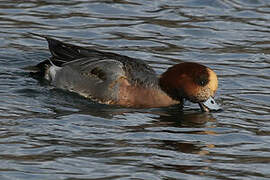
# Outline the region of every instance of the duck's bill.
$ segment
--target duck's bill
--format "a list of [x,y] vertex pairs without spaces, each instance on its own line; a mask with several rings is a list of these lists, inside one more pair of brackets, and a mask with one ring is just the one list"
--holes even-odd
[[215,111],[219,111],[223,109],[215,102],[215,101],[211,96],[210,98],[205,101],[206,102],[201,102],[199,103],[200,107],[203,112]]

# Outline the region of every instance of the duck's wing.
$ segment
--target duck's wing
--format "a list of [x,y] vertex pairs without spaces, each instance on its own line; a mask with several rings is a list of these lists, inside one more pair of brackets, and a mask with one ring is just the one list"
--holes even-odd
[[85,57],[83,58],[77,59],[63,64],[61,69],[71,69],[74,71],[78,72],[82,77],[87,78],[94,78],[99,80],[97,81],[105,81],[109,79],[113,80],[117,77],[122,76],[126,76],[123,63],[114,59],[110,59],[105,57],[93,58]]
[[51,67],[48,72],[52,73],[47,76],[52,78],[50,80],[53,85],[59,88],[64,89],[75,92],[84,96],[99,100],[104,103],[108,103],[108,101],[116,101],[118,94],[119,83],[121,79],[126,79],[126,74],[123,68],[123,64],[117,60],[102,58],[104,59],[95,59],[86,57],[84,58],[78,59],[64,64],[60,67]]

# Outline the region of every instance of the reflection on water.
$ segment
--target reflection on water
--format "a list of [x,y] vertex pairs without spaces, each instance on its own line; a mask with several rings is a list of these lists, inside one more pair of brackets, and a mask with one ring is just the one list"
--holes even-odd
[[[147,1],[136,1],[121,0],[97,1],[59,0],[55,1],[44,0],[40,1],[0,1],[0,160],[0,179],[137,179],[270,179],[269,167],[270,159],[269,143],[270,139],[269,123],[270,115],[270,76],[269,36],[270,4],[267,0],[229,0]],[[54,89],[49,85],[31,78],[22,68],[28,65],[33,65],[49,57],[46,41],[32,36],[27,32],[47,34],[67,42],[114,52],[146,60],[159,74],[173,64],[185,61],[199,62],[211,67],[217,72],[220,81],[217,101],[225,110],[217,113],[201,113],[198,106],[187,104],[183,112],[176,106],[165,108],[143,109],[133,109],[100,105],[72,93]]]

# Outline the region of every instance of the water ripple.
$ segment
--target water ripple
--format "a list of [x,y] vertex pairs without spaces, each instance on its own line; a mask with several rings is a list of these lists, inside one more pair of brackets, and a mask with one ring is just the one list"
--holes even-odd
[[[111,0],[93,1],[77,0],[5,1],[0,2],[0,118],[0,178],[5,180],[16,179],[166,179],[269,179],[270,146],[269,116],[270,108],[270,69],[269,33],[270,5],[267,0],[201,0],[149,1]],[[199,106],[187,104],[182,113],[177,106],[165,108],[143,109],[132,109],[100,105],[72,93],[54,89],[48,84],[31,78],[22,68],[26,66],[35,64],[49,57],[46,42],[30,35],[28,32],[47,34],[67,42],[91,47],[143,59],[151,65],[160,74],[173,64],[185,61],[202,63],[214,69],[219,77],[219,89],[216,100],[225,108],[223,112],[208,114],[198,112]]]

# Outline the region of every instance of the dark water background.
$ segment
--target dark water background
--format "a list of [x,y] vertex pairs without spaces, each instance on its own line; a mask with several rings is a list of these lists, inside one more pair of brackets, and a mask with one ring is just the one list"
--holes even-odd
[[[224,179],[270,179],[270,23],[270,0],[155,0],[100,0],[96,1],[80,0],[13,0],[1,0],[0,5],[0,180],[25,179],[29,180],[82,179]],[[27,34],[31,32],[50,35],[67,42],[85,46],[92,46],[98,49],[114,52],[146,60],[159,74],[172,64],[184,61],[202,63],[214,69],[219,76],[220,84],[216,100],[224,107],[224,112],[208,114],[200,113],[198,107],[188,103],[183,113],[176,107],[148,109],[129,109],[99,105],[74,94],[55,89],[28,76],[21,67],[35,64],[50,56],[45,41]]]

